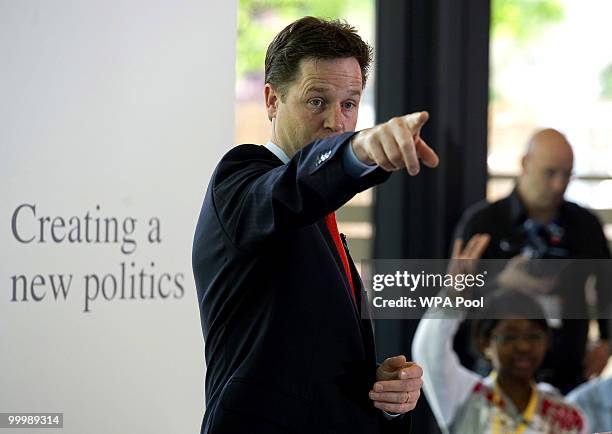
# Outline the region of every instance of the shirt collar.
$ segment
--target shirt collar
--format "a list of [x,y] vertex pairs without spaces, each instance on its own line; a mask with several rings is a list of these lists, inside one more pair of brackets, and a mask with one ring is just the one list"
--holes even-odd
[[287,164],[290,160],[290,159],[284,151],[278,146],[271,141],[268,141],[267,143],[263,145],[265,147],[271,152],[285,164]]

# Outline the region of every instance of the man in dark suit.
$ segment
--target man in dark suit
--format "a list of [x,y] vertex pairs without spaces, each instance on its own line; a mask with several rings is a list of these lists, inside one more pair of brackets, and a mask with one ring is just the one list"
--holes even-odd
[[264,146],[248,144],[235,147],[222,158],[210,180],[194,238],[193,263],[204,336],[207,367],[206,404],[202,433],[409,433],[410,419],[405,414],[414,408],[420,395],[422,369],[399,355],[377,365],[370,321],[361,318],[362,288],[360,279],[335,222],[334,212],[357,193],[386,180],[392,171],[407,169],[412,176],[419,172],[419,159],[431,167],[437,165],[437,156],[420,137],[420,129],[429,116],[424,111],[397,118],[355,134],[358,108],[371,58],[371,50],[348,24],[307,17],[288,25],[270,44],[266,57],[265,103],[272,126],[271,141]]

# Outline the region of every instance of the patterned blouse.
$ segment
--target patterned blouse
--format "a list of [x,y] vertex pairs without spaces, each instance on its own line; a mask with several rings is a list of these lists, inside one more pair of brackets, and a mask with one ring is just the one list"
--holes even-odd
[[578,434],[587,433],[586,421],[579,410],[566,402],[562,396],[550,385],[541,383],[533,388],[531,406],[523,413],[519,412],[511,400],[496,385],[493,377],[483,377],[463,367],[452,349],[452,339],[462,319],[441,319],[424,317],[420,322],[414,338],[412,352],[414,360],[423,368],[424,392],[439,425],[443,432],[455,434]]

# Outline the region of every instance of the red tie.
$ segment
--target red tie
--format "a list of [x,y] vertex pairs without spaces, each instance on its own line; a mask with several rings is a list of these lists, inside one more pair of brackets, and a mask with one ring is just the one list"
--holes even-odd
[[336,246],[338,252],[341,258],[351,289],[351,293],[356,304],[356,296],[349,265],[348,258],[344,249],[337,226],[335,215],[336,214],[332,212],[325,217],[325,222],[332,237]]

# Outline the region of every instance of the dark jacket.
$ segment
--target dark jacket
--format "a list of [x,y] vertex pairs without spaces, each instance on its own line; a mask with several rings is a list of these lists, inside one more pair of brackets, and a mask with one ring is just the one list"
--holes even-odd
[[[387,422],[369,400],[368,393],[375,381],[376,362],[373,335],[369,321],[361,319],[352,297],[340,257],[323,220],[325,215],[337,209],[357,193],[387,179],[389,174],[380,169],[360,178],[353,178],[344,173],[340,151],[351,137],[350,133],[312,143],[301,150],[285,165],[262,145],[241,145],[228,152],[217,166],[210,181],[196,230],[193,249],[193,264],[205,342],[207,406],[201,433],[364,433],[408,432],[409,417]],[[360,288],[360,279],[350,259],[354,283]]]

